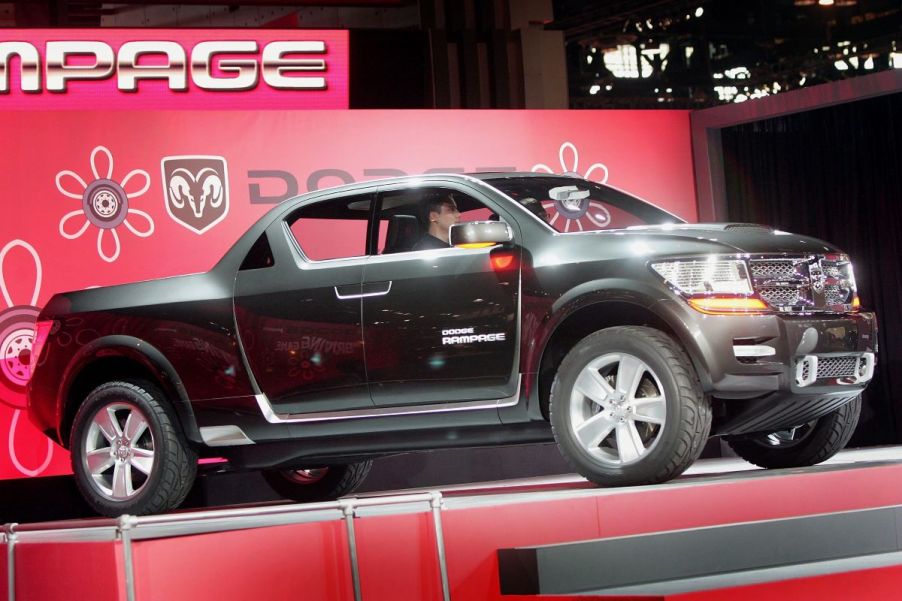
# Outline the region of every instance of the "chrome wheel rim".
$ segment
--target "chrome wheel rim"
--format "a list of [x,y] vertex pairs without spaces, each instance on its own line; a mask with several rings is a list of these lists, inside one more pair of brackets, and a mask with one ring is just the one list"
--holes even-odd
[[316,468],[292,470],[286,470],[282,472],[283,476],[288,480],[296,484],[307,485],[316,483],[323,479],[329,471],[329,467],[324,467],[322,468]]
[[654,448],[661,436],[665,424],[667,403],[663,387],[657,374],[641,359],[626,353],[609,353],[592,360],[580,372],[571,391],[570,408],[570,426],[575,439],[592,458],[605,465],[618,467],[638,463]]
[[120,402],[106,405],[98,410],[93,416],[84,440],[84,467],[96,491],[106,499],[119,502],[130,500],[139,494],[148,483],[155,464],[155,441],[146,415],[136,406],[130,403]]

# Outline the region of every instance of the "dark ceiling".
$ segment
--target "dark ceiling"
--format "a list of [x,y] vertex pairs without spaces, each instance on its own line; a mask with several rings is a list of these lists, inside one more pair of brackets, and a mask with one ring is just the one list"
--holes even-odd
[[[892,68],[891,52],[902,51],[902,0],[837,0],[829,7],[810,0],[640,0],[597,2],[582,0],[554,0],[554,22],[548,27],[564,31],[567,49],[570,100],[573,107],[702,107],[832,81]],[[644,76],[631,78],[607,69],[603,54],[619,48],[618,54],[636,55],[644,65]],[[663,44],[668,45],[668,53],[641,57],[642,52],[659,48]],[[902,68],[902,55],[897,63]]]
[[[832,0],[832,6],[822,6],[815,0],[553,0],[554,18],[545,28],[563,31],[565,36],[570,103],[573,108],[699,108],[893,68],[891,53],[902,50],[902,0]],[[102,16],[123,9],[95,0],[17,0],[14,4],[17,26],[98,27]],[[381,5],[390,7],[436,0],[236,0],[233,6]],[[502,0],[468,0],[479,9],[491,12]],[[190,0],[182,4],[226,5],[223,0]],[[167,3],[156,0],[119,0],[130,5]],[[455,0],[444,0],[446,10],[456,11]],[[618,57],[622,63],[619,67],[611,62]],[[897,63],[902,68],[902,53]]]

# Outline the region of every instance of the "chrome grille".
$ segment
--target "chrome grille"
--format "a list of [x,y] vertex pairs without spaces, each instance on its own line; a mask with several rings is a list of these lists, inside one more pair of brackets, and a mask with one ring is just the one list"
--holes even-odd
[[806,255],[799,256],[772,258],[763,257],[750,260],[749,269],[755,290],[765,301],[778,310],[790,312],[819,311],[834,311],[841,312],[849,309],[855,293],[851,265],[847,257],[840,255]]
[[808,381],[810,377],[810,372],[811,370],[810,365],[807,361],[803,365],[801,373],[801,379],[804,381]]
[[849,293],[844,291],[837,285],[829,285],[825,287],[825,292],[824,292],[826,300],[829,305],[843,304],[850,301],[848,300]]
[[762,298],[771,305],[779,306],[798,305],[801,299],[799,289],[775,287],[760,287],[756,290]]
[[859,364],[859,356],[822,357],[818,357],[817,368],[817,378],[837,378],[853,376],[856,374]]
[[796,264],[792,261],[785,261],[768,260],[764,261],[753,261],[751,264],[751,273],[753,278],[786,279],[797,277]]

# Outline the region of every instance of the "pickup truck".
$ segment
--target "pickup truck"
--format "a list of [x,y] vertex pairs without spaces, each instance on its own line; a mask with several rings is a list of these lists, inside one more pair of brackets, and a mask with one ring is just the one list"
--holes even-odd
[[225,457],[229,469],[260,470],[278,493],[300,501],[332,499],[355,490],[377,457],[419,450],[555,441],[574,469],[595,484],[613,486],[658,483],[678,476],[696,459],[710,436],[723,437],[740,457],[765,468],[804,466],[824,461],[845,446],[857,424],[862,392],[873,377],[877,347],[875,315],[861,310],[851,259],[827,242],[750,223],[692,224],[617,189],[574,177],[527,173],[432,174],[366,182],[308,193],[280,204],[255,223],[207,273],[64,293],[53,296],[37,317],[28,395],[29,418],[48,436],[70,450],[75,479],[88,502],[102,515],[158,513],[179,506],[194,481],[199,457]]

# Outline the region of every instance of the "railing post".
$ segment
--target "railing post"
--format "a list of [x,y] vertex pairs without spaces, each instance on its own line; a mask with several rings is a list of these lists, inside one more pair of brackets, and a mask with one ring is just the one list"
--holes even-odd
[[443,532],[441,513],[443,505],[441,492],[435,491],[430,493],[430,505],[432,512],[433,525],[435,530],[436,548],[444,601],[450,601],[451,599]]
[[15,530],[17,523],[4,524],[3,532],[7,547],[7,592],[8,601],[15,601],[16,596],[15,569],[15,548],[17,536]]
[[360,581],[354,520],[356,512],[356,499],[347,499],[339,501],[345,521],[347,533],[349,555],[355,601],[362,601],[362,595]]
[[137,522],[136,517],[126,514],[119,517],[117,521],[117,530],[122,543],[124,575],[127,601],[136,601],[133,554],[131,533]]

